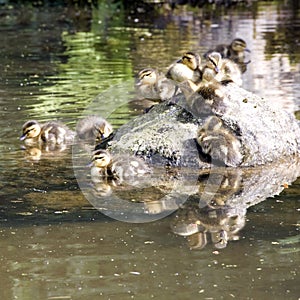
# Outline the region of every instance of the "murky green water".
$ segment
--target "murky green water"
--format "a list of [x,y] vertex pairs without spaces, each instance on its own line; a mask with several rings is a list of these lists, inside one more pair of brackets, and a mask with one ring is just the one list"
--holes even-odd
[[[0,11],[0,30],[2,45],[0,51],[1,78],[0,85],[1,118],[0,145],[0,262],[1,299],[232,299],[299,299],[299,252],[300,248],[299,229],[299,204],[300,192],[299,165],[296,161],[247,173],[228,172],[226,179],[231,187],[238,186],[236,190],[228,189],[224,183],[219,195],[236,195],[228,210],[214,211],[216,223],[206,218],[212,211],[194,209],[195,201],[190,199],[187,211],[179,210],[167,217],[148,223],[126,223],[109,218],[94,208],[79,188],[74,172],[71,149],[55,153],[40,154],[22,150],[19,139],[22,125],[28,119],[46,120],[59,119],[74,128],[79,117],[91,111],[100,113],[118,127],[139,112],[138,108],[129,104],[134,74],[143,67],[150,66],[163,70],[186,50],[192,49],[203,53],[212,46],[240,37],[246,40],[251,51],[251,61],[243,78],[245,88],[271,100],[291,112],[299,111],[300,101],[299,83],[300,77],[300,9],[296,1],[256,3],[249,7],[221,8],[206,7],[202,9],[179,7],[173,12],[163,6],[153,11],[127,10],[116,4],[99,3],[99,8],[78,10],[73,7],[47,6],[40,7],[3,5]],[[211,235],[207,234],[207,244],[192,251],[201,237],[187,237],[176,235],[175,223],[183,217],[199,220],[209,228]],[[238,228],[224,249],[214,247],[214,233],[233,215],[238,217]],[[189,182],[191,190],[194,182],[187,177],[182,186]],[[159,209],[146,203],[148,211]],[[264,192],[269,198],[257,197]],[[170,199],[164,205],[173,205]],[[271,198],[276,192],[281,194]],[[238,212],[232,212],[238,206]]]

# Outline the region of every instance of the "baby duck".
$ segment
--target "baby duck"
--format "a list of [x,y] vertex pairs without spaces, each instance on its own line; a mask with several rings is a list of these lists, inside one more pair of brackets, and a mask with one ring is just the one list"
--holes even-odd
[[214,76],[215,80],[216,80],[222,83],[230,82],[234,82],[238,85],[241,86],[242,84],[241,73],[240,69],[236,63],[228,59],[222,59],[221,54],[217,52],[212,52],[207,55],[207,61],[203,69],[204,74],[205,73],[209,72]]
[[137,80],[135,85],[137,93],[142,99],[158,100],[163,101],[171,99],[177,92],[178,88],[175,83],[171,80],[167,78],[156,70],[151,68],[145,68],[140,71],[137,76]]
[[133,157],[128,155],[117,155],[113,157],[107,150],[99,149],[94,152],[92,157],[91,168],[91,175],[92,181],[96,182],[105,179],[115,179],[121,182],[125,180],[129,180],[136,176],[143,175],[150,172],[150,168],[147,166],[143,160],[137,157]]
[[43,143],[53,144],[60,145],[73,142],[75,135],[75,133],[62,123],[57,121],[51,121],[44,124],[41,124],[35,120],[30,120],[24,124],[22,129],[23,133],[20,138],[21,141],[25,141],[26,144]]
[[221,45],[217,45],[216,48],[205,53],[204,57],[213,52],[217,52],[221,54],[222,58],[228,58],[233,60],[236,62],[244,62],[245,56],[245,52],[251,52],[247,47],[247,46],[246,42],[242,39],[241,38],[237,38],[232,41],[230,45],[226,45],[222,44]]
[[223,127],[222,120],[215,116],[211,116],[207,118],[203,126],[198,131],[196,140],[199,145],[204,153],[209,154],[212,159],[222,163],[228,166],[235,167],[240,165],[243,157],[241,151],[241,143],[230,131]]
[[223,112],[224,106],[223,100],[225,95],[224,88],[221,83],[216,80],[212,72],[205,70],[202,76],[202,81],[197,85],[188,80],[188,81],[180,84],[180,88],[183,92],[190,111],[194,116],[199,117],[205,115],[210,115],[214,112]]
[[218,97],[223,98],[224,96],[223,88],[222,84],[218,81],[216,79],[212,72],[206,68],[203,73],[202,77],[202,81],[197,85],[196,92],[200,94],[206,99],[212,99],[216,97]]
[[94,115],[90,115],[78,121],[78,122],[76,126],[76,132],[78,137],[82,140],[84,140],[88,142],[100,142],[106,138],[108,138],[113,132],[113,127],[108,121],[101,117]]
[[177,82],[182,82],[186,80],[190,80],[194,83],[198,83],[201,81],[202,77],[201,64],[201,60],[200,56],[196,53],[192,52],[187,52],[185,53],[184,53],[181,59],[171,65],[168,69],[166,76],[168,78],[170,78]]

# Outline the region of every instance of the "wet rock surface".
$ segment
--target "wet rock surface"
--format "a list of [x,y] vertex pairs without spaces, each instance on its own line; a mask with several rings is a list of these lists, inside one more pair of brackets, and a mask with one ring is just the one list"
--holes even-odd
[[213,114],[221,118],[226,128],[230,130],[241,141],[243,158],[241,166],[253,166],[275,161],[286,156],[299,155],[300,147],[300,133],[299,124],[293,115],[275,106],[271,101],[259,97],[231,83],[222,87],[223,99],[205,99],[195,93],[191,96],[197,98],[197,110],[187,103],[185,96],[181,94],[171,103],[164,102],[155,106],[147,113],[138,117],[119,128],[114,138],[111,148],[111,152],[128,152],[142,156],[151,164],[168,164],[172,166],[180,166],[200,168],[207,168],[211,166],[209,157],[203,154],[195,139],[199,128],[208,116]]

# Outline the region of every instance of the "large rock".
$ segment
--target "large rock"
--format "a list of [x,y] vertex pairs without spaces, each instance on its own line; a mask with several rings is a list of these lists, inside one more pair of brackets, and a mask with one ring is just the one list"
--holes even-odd
[[241,142],[243,155],[241,166],[250,166],[259,165],[274,161],[286,156],[299,155],[300,149],[300,132],[299,125],[294,116],[276,106],[271,102],[261,98],[233,84],[228,84],[221,89],[225,97],[214,102],[203,98],[198,101],[198,111],[194,111],[187,104],[183,94],[178,95],[177,99],[173,99],[176,104],[171,104],[164,102],[154,107],[147,113],[132,120],[118,129],[114,138],[114,142],[111,148],[111,152],[130,152],[144,157],[151,163],[166,164],[177,166],[183,166],[199,168],[210,168],[208,157],[203,155],[195,140],[198,128],[202,125],[206,117],[210,114],[214,114],[220,117],[227,128],[232,131]]

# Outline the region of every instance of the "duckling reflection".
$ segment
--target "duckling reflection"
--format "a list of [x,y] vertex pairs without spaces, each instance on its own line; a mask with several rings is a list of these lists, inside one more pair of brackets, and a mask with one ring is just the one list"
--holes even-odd
[[227,166],[235,167],[241,164],[243,157],[242,153],[241,144],[239,140],[227,129],[223,125],[222,120],[215,116],[210,116],[212,117],[207,118],[204,124],[198,131],[196,140],[199,145],[204,153],[209,155],[215,162],[223,164]]
[[190,249],[202,249],[208,244],[208,239],[209,237],[215,248],[220,249],[225,248],[229,241],[238,240],[239,238],[238,233],[245,225],[245,219],[246,209],[238,209],[227,206],[216,208],[214,208],[207,206],[200,208],[195,200],[198,198],[190,198],[183,207],[178,210],[171,224],[171,229],[175,234],[186,237],[189,245]]
[[76,131],[78,138],[85,141],[89,143],[95,143],[103,141],[103,139],[108,138],[113,132],[113,128],[111,124],[106,120],[103,118],[99,116],[94,115],[90,115],[78,121],[76,127]]
[[181,59],[171,65],[168,69],[166,76],[168,78],[170,78],[177,82],[182,82],[186,80],[189,80],[196,84],[200,82],[202,78],[201,63],[201,58],[197,53],[191,52],[187,52],[185,53],[184,53]]
[[93,194],[98,197],[98,196],[102,197],[106,197],[110,196],[113,192],[113,191],[112,187],[116,185],[112,179],[110,182],[106,180],[102,180],[104,181],[92,182],[93,192]]
[[41,160],[42,159],[48,159],[55,160],[63,158],[68,153],[69,147],[65,144],[55,145],[51,144],[47,144],[39,145],[40,144],[32,146],[30,145],[22,146],[21,149],[24,150],[24,156],[27,161],[37,162]]
[[36,147],[28,147],[23,149],[24,151],[25,149],[25,158],[27,161],[31,161],[36,162],[40,160],[42,156],[42,150]]
[[242,85],[242,82],[241,73],[240,69],[236,63],[228,59],[222,59],[221,54],[217,52],[212,52],[207,55],[207,61],[203,69],[203,72],[210,72],[214,78],[218,81],[222,83],[233,82],[240,86]]
[[245,41],[243,39],[239,38],[235,38],[229,45],[221,44],[216,46],[215,48],[208,51],[204,54],[204,57],[207,57],[207,55],[213,52],[217,52],[221,54],[222,58],[228,58],[238,63],[244,62],[245,58],[245,52],[250,52]]
[[151,170],[142,159],[134,156],[125,155],[116,155],[112,156],[107,150],[100,149],[93,152],[91,167],[91,178],[93,182],[103,182],[104,179],[110,179],[117,180],[120,184],[124,181],[132,181],[135,177],[143,175],[147,173],[151,173]]
[[205,232],[197,232],[195,233],[190,235],[186,237],[186,238],[188,242],[189,247],[191,250],[196,249],[200,250],[204,248],[207,244],[207,233]]
[[175,83],[175,82],[167,78],[161,73],[154,69],[150,68],[145,68],[139,72],[137,76],[137,80],[135,86],[138,96],[142,99],[146,99],[163,101],[171,99],[177,92],[178,88]]
[[208,206],[213,208],[224,207],[227,203],[229,199],[239,196],[243,190],[241,170],[240,169],[236,169],[220,168],[220,170],[218,169],[211,170],[209,173],[205,172],[199,176],[199,195],[201,196],[201,200],[198,205]]
[[22,129],[23,133],[19,139],[28,145],[37,144],[56,144],[58,145],[72,143],[76,133],[71,130],[64,124],[60,122],[56,121],[51,121],[41,125],[38,121],[34,120],[30,120],[24,124]]

